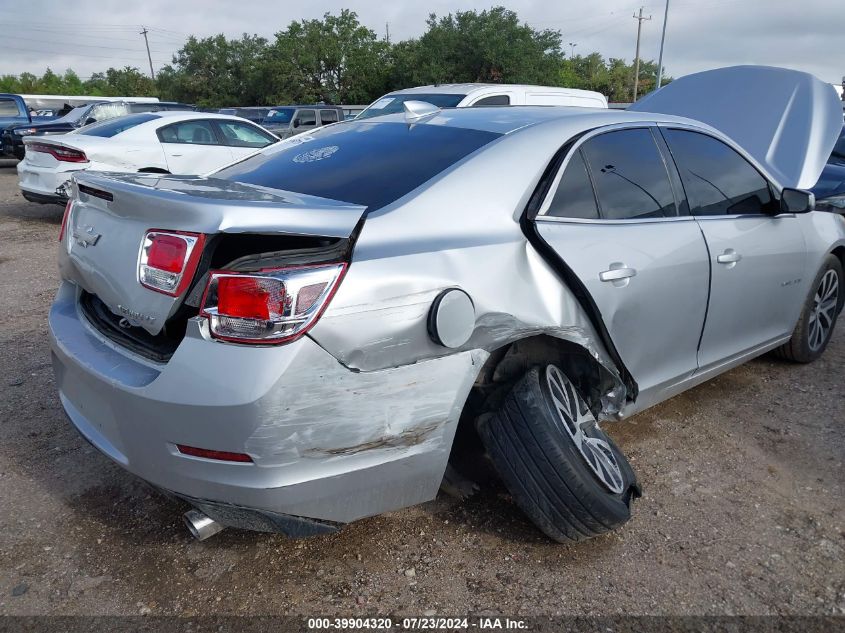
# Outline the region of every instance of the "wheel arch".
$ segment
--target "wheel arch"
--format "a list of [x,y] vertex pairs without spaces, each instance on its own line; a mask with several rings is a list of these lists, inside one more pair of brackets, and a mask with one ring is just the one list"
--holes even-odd
[[479,450],[481,444],[475,426],[478,419],[496,410],[515,384],[530,368],[551,363],[556,365],[575,385],[597,419],[613,419],[617,417],[620,408],[626,401],[626,384],[614,370],[601,363],[587,348],[572,340],[546,333],[542,333],[508,343],[492,351],[480,370],[463,406],[451,451],[450,462],[457,463],[456,456]]

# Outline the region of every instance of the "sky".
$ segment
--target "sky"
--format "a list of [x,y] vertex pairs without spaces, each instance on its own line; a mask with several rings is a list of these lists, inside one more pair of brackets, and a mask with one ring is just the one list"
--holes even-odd
[[[478,0],[429,0],[424,3],[411,0],[328,0],[321,2],[202,0],[144,0],[140,2],[105,0],[0,0],[0,74],[41,73],[48,67],[58,74],[71,67],[83,78],[109,67],[135,66],[148,73],[149,67],[140,26],[147,26],[154,69],[169,63],[188,35],[207,36],[219,33],[238,38],[242,33],[258,34],[270,38],[294,20],[318,18],[348,8],[356,12],[361,22],[383,36],[389,28],[391,42],[421,35],[429,12],[444,15],[453,11],[490,8],[493,4]],[[840,83],[845,73],[845,0],[670,0],[664,57],[666,73],[674,77],[716,67],[747,63],[789,67],[809,72],[830,83]],[[634,58],[637,22],[632,16],[642,6],[651,20],[643,22],[641,56],[657,61],[665,4],[664,0],[503,0],[498,3],[516,12],[521,20],[536,28],[561,30],[567,53],[586,54],[596,51],[607,57]]]

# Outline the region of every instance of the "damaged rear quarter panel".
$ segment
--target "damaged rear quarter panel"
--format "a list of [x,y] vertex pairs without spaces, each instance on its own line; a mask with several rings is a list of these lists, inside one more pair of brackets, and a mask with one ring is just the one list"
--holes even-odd
[[328,309],[312,330],[311,337],[347,367],[367,372],[395,367],[456,353],[433,342],[427,330],[427,318],[433,301],[445,288],[460,288],[473,299],[477,325],[469,341],[457,351],[475,350],[491,351],[513,341],[542,333],[571,341],[583,347],[619,381],[617,387],[603,399],[603,411],[614,416],[624,400],[625,389],[592,324],[576,298],[528,242],[518,221],[548,162],[574,131],[561,124],[558,136],[541,130],[525,130],[516,137],[503,137],[483,151],[468,158],[407,197],[368,216],[356,244],[350,269]]

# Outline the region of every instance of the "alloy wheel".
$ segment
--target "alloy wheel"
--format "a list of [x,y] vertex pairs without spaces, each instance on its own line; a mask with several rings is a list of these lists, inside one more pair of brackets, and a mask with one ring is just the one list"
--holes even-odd
[[548,365],[546,369],[546,381],[551,396],[553,408],[561,427],[572,440],[588,466],[604,486],[617,495],[623,492],[624,482],[622,473],[613,451],[586,404],[576,391],[572,384],[555,365]]
[[824,274],[817,289],[809,319],[808,336],[808,343],[810,350],[814,352],[819,350],[827,340],[832,329],[838,304],[839,290],[839,279],[836,271],[831,269]]

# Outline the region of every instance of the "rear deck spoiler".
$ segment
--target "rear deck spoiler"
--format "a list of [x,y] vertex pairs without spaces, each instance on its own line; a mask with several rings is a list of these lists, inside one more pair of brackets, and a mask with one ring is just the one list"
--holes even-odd
[[764,66],[737,66],[702,72],[681,77],[630,106],[629,110],[682,116],[708,124],[731,138],[769,170],[782,186],[808,189],[817,182],[843,126],[842,103],[832,86],[805,72]]
[[150,228],[169,228],[209,234],[218,233],[233,233],[282,234],[343,238],[350,236],[366,210],[363,206],[312,196],[209,177],[164,175],[148,173],[136,174],[116,174],[85,171],[74,175],[74,194],[84,202],[107,207],[113,215],[145,219]]

